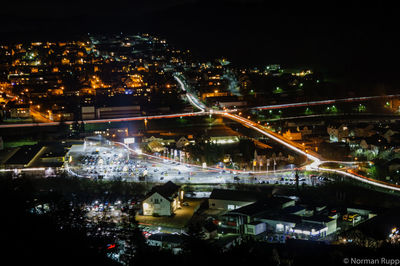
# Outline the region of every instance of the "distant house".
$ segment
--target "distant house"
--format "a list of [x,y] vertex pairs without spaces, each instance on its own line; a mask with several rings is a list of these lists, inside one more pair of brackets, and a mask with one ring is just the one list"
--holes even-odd
[[146,143],[150,143],[155,141],[161,144],[162,145],[168,145],[175,142],[175,140],[173,139],[169,139],[157,138],[153,136],[152,136],[148,138],[144,137],[142,138],[142,142]]
[[290,129],[288,130],[287,131],[283,133],[283,137],[290,140],[302,140],[302,133],[300,132],[291,132]]
[[176,142],[176,146],[179,150],[180,149],[190,144],[189,140],[184,137],[182,137]]
[[349,136],[349,131],[347,126],[345,125],[340,125],[338,128],[332,127],[331,126],[327,127],[327,133],[329,134],[331,143],[332,142],[342,142],[346,138]]
[[301,136],[310,135],[312,134],[312,130],[310,129],[306,126],[301,130],[298,131],[303,135]]
[[146,196],[142,204],[143,215],[164,216],[169,216],[173,215],[176,209],[180,207],[180,203],[183,199],[183,190],[181,190],[179,186],[170,181],[160,186],[155,186]]
[[149,142],[147,145],[149,149],[153,152],[161,152],[165,150],[166,148],[158,141],[154,140],[154,141]]
[[371,152],[375,155],[376,155],[380,152],[379,151],[386,149],[386,145],[388,144],[387,140],[383,137],[382,137],[377,134],[374,135],[366,138],[365,138],[360,141],[360,147],[364,150],[362,151],[367,151]]
[[142,142],[147,143],[151,143],[149,142],[156,141],[161,142],[164,140],[161,138],[157,138],[153,136],[152,136],[148,138],[143,137],[145,138],[142,139]]
[[10,108],[10,117],[13,118],[30,118],[31,116],[30,112],[30,108],[29,104],[21,104],[19,105],[14,105],[11,107]]

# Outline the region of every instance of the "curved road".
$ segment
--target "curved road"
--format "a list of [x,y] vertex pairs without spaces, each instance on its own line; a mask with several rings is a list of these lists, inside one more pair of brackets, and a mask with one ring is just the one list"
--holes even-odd
[[[264,135],[265,135],[292,150],[305,156],[313,162],[306,166],[306,169],[318,171],[324,171],[333,172],[350,177],[356,180],[375,186],[391,190],[400,192],[400,186],[372,179],[358,174],[351,170],[343,171],[345,170],[338,170],[320,167],[321,164],[336,161],[324,161],[320,155],[312,151],[306,150],[303,146],[269,130],[252,121],[235,114],[222,111],[214,111],[207,109],[212,113],[220,115],[240,123],[259,132]],[[309,105],[328,104],[340,102],[360,101],[381,98],[384,96],[372,96],[368,97],[363,97],[344,99],[335,100],[319,101],[295,104],[272,106],[257,107],[258,109],[277,108],[285,108],[282,106],[293,107],[305,106],[303,104]],[[399,95],[390,95],[384,97],[398,97]],[[180,83],[184,90],[183,82],[181,80]],[[197,104],[193,105],[199,108]],[[353,164],[357,162],[349,162]],[[178,80],[180,78],[174,77]]]
[[[217,111],[208,108],[195,97],[192,93],[185,89],[185,85],[178,75],[174,75],[174,77],[180,85],[182,90],[186,92],[186,95],[190,103],[195,107],[200,110],[200,112],[196,112],[176,114],[136,117],[108,119],[92,120],[85,120],[84,123],[102,123],[154,119],[173,118],[187,116],[194,116],[212,114],[217,114],[242,124],[257,131],[262,134],[265,135],[283,145],[296,152],[305,156],[312,161],[306,168],[310,170],[333,172],[347,176],[359,181],[390,190],[400,192],[400,186],[380,181],[374,180],[356,173],[351,170],[344,171],[320,167],[321,163],[326,163],[331,161],[324,161],[320,155],[312,151],[308,151],[305,147],[295,142],[289,140],[278,134],[267,129],[252,121],[237,115],[224,111],[217,110]],[[280,105],[275,105],[256,107],[251,109],[271,109],[297,107],[313,105],[329,104],[333,103],[359,101],[383,98],[399,97],[400,95],[390,95],[386,96],[375,96],[351,98],[346,99],[330,100],[309,102]],[[36,126],[54,126],[60,124],[57,122],[52,122],[48,123],[13,124],[5,125],[0,125],[0,128],[29,127]],[[67,121],[66,124],[70,124],[75,123],[72,121]]]

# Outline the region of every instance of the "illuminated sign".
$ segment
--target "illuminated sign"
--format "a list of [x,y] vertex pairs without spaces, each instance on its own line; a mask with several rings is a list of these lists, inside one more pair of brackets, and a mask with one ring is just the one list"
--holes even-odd
[[130,144],[135,143],[135,138],[124,138],[124,144]]

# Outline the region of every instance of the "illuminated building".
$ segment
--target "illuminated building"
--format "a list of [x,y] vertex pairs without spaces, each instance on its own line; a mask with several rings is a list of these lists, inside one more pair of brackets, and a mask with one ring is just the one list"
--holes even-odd
[[164,216],[170,216],[174,213],[177,208],[180,208],[180,203],[183,199],[183,190],[181,190],[179,186],[175,185],[173,182],[169,181],[163,185],[154,187],[146,196],[142,204],[143,215]]

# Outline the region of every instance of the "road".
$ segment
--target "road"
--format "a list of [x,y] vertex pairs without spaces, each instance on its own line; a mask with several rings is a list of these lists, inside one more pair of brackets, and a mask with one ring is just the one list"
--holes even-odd
[[35,120],[36,121],[40,122],[41,123],[45,123],[45,124],[53,122],[52,120],[51,120],[42,113],[38,111],[31,107],[30,109],[30,113],[33,117]]
[[271,105],[254,107],[248,108],[251,109],[265,110],[282,109],[288,108],[305,107],[319,105],[335,104],[340,103],[352,102],[363,101],[381,99],[393,98],[400,97],[400,94],[396,94],[394,95],[376,96],[356,97],[340,99],[323,100],[319,101],[302,102],[298,103],[294,103],[275,105]]
[[[339,170],[320,167],[321,164],[329,162],[323,160],[322,156],[312,151],[310,151],[298,143],[291,141],[276,133],[271,131],[252,121],[235,114],[226,111],[216,110],[207,107],[188,90],[179,75],[174,75],[174,77],[180,85],[182,90],[186,92],[186,95],[190,103],[195,107],[201,111],[195,112],[176,114],[148,116],[108,119],[92,120],[85,120],[84,123],[105,123],[153,119],[160,119],[203,115],[214,114],[222,116],[237,122],[247,127],[251,128],[294,151],[308,158],[311,162],[304,168],[311,170],[319,171],[334,172],[374,186],[377,186],[394,191],[400,191],[400,186],[385,182],[374,180],[356,173],[351,170]],[[297,103],[282,105],[275,105],[256,107],[253,109],[271,109],[295,107],[314,105],[338,103],[343,102],[361,101],[382,98],[386,98],[399,97],[400,95],[389,95],[387,96],[375,96],[351,98],[334,100],[317,101],[311,102]],[[28,127],[33,126],[54,126],[60,124],[56,122],[51,122],[47,123],[16,124],[4,125],[0,125],[0,128]],[[66,124],[72,124],[74,121],[67,121]]]
[[[331,162],[323,160],[322,156],[313,151],[309,151],[304,147],[297,143],[287,139],[280,135],[275,133],[248,119],[241,117],[241,116],[223,111],[213,111],[209,109],[209,111],[235,121],[245,126],[253,129],[298,153],[307,157],[311,162],[304,168],[310,170],[332,172],[343,175],[362,182],[375,186],[391,190],[400,192],[400,186],[385,182],[379,181],[357,174],[352,169],[340,170],[332,169],[321,167],[321,164]],[[390,95],[386,96],[375,96],[351,98],[334,100],[316,101],[312,102],[298,103],[283,105],[255,107],[258,109],[269,109],[296,107],[323,104],[329,104],[343,102],[361,101],[382,98],[400,97],[400,95]],[[358,162],[349,162],[353,164]],[[184,86],[181,81],[181,86]]]
[[[135,117],[119,118],[107,119],[87,120],[83,120],[84,123],[92,124],[93,123],[110,123],[114,122],[135,121],[143,120],[158,119],[176,118],[180,117],[201,116],[208,114],[208,112],[191,112],[187,113],[173,114],[163,115],[145,116]],[[13,124],[6,124],[0,125],[0,128],[15,128],[24,127],[47,126],[55,126],[59,125],[59,122],[48,122],[44,123],[35,123]],[[65,121],[64,123],[69,125],[74,123],[74,121]]]
[[186,92],[186,96],[191,104],[202,112],[206,112],[204,111],[208,108],[196,98],[190,90],[189,88],[185,88],[185,82],[183,81],[181,76],[177,73],[175,73],[174,76],[175,79],[179,84],[182,90],[182,91]]

